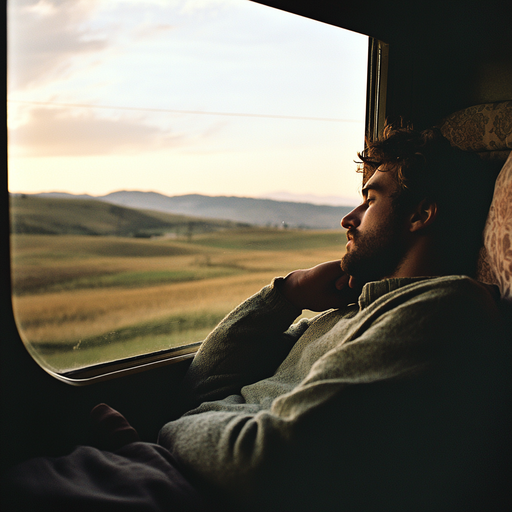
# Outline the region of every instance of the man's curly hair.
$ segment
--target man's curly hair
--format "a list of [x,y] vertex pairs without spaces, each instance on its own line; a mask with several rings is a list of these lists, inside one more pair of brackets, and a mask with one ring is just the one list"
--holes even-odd
[[482,234],[492,198],[496,173],[495,169],[476,155],[462,151],[452,146],[437,128],[421,131],[417,131],[402,122],[398,125],[388,125],[384,128],[382,136],[376,140],[367,142],[366,148],[358,155],[361,160],[359,169],[363,174],[364,185],[379,167],[385,165],[388,170],[393,173],[399,190],[394,199],[394,207],[398,213],[410,211],[424,199],[437,204],[438,215],[431,229],[435,230],[444,249],[449,273],[474,275],[478,253],[482,243]]

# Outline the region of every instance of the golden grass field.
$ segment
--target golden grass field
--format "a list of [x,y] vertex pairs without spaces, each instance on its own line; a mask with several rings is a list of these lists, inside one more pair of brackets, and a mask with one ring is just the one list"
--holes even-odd
[[169,238],[143,239],[65,235],[12,235],[13,305],[16,320],[23,340],[39,354],[53,370],[62,371],[151,352],[202,340],[226,313],[246,298],[270,282],[274,276],[283,275],[297,268],[306,268],[324,261],[340,258],[344,251],[345,240],[344,231],[307,231],[246,228],[196,236],[190,241]]

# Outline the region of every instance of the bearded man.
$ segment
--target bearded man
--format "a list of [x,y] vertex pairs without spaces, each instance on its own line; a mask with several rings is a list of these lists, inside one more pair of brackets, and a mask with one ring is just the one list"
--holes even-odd
[[[160,453],[164,448],[186,479],[206,498],[206,509],[273,511],[441,511],[496,510],[500,503],[494,491],[507,432],[508,402],[505,395],[510,391],[509,348],[502,330],[502,313],[497,290],[472,279],[493,187],[492,178],[482,170],[480,162],[456,150],[437,132],[387,128],[382,139],[370,143],[362,155],[364,201],[341,221],[349,239],[342,259],[280,277],[232,311],[205,340],[192,362],[183,384],[184,415],[166,424],[159,433],[158,446],[134,441],[115,452],[125,461],[101,475],[117,474],[146,445]],[[172,494],[159,479],[159,487],[142,484],[146,510],[160,510],[154,503]],[[70,495],[80,496],[80,487],[61,477],[67,501],[53,501],[54,509],[64,509]],[[81,459],[72,455],[58,463],[68,468],[81,466]],[[323,312],[318,316],[293,323],[304,309]],[[108,491],[95,493],[105,502]]]

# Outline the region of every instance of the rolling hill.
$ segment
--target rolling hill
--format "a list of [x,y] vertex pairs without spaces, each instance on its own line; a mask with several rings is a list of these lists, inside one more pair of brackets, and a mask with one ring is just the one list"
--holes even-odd
[[87,196],[75,196],[63,193],[50,193],[35,195],[42,198],[61,198],[79,200],[96,200],[124,207],[163,212],[173,214],[246,223],[262,226],[282,226],[318,229],[338,229],[341,218],[353,208],[349,206],[333,206],[255,198],[227,196],[208,196],[196,194],[192,194],[177,196],[168,196],[154,192],[128,191],[117,191],[104,196],[97,197]]
[[203,233],[232,228],[241,227],[241,223],[170,214],[154,211],[143,211],[116,205],[92,199],[70,199],[24,195],[13,195],[10,199],[12,225],[11,232],[21,234],[61,234],[144,237],[166,233],[174,233],[187,236],[192,234]]

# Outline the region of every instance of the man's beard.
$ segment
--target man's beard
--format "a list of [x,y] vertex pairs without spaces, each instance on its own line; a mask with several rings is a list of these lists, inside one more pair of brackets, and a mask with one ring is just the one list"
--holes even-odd
[[349,231],[348,235],[353,241],[350,248],[342,258],[341,263],[342,270],[355,278],[361,285],[371,281],[381,280],[394,274],[400,266],[406,255],[407,250],[403,235],[399,231],[396,217],[377,230],[372,230],[362,235],[355,229]]

